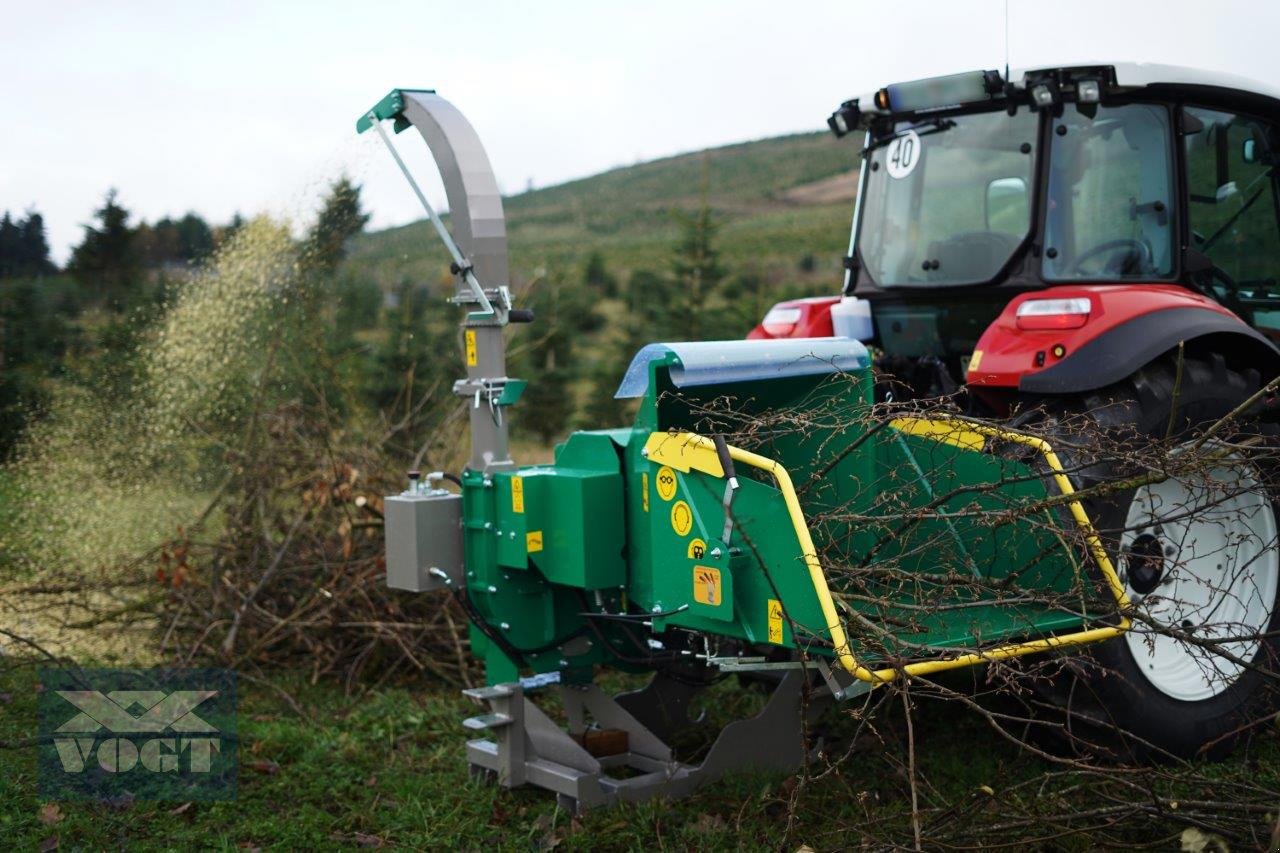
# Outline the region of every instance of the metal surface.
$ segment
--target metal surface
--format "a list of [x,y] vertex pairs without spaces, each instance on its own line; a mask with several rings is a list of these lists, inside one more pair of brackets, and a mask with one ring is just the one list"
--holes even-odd
[[455,586],[463,583],[464,569],[461,523],[462,505],[461,495],[445,492],[435,492],[426,494],[404,494],[386,498],[384,504],[387,586],[419,593],[445,587],[444,579],[430,572],[433,568],[443,572]]
[[[468,401],[472,448],[468,467],[485,472],[511,469],[507,421],[500,404],[507,381],[503,332],[510,303],[505,218],[500,193],[490,162],[475,130],[456,107],[430,90],[394,90],[363,117],[357,128],[376,127],[431,219],[432,223],[451,254],[459,280],[455,302],[477,305],[480,311],[469,314],[464,325],[466,380],[454,389]],[[377,121],[393,117],[398,131],[412,125],[427,143],[443,181],[449,206],[452,234],[446,230]]]
[[[562,690],[570,730],[557,726],[513,684],[465,693],[490,704],[491,712],[471,719],[464,725],[471,730],[490,729],[496,736],[494,740],[470,740],[466,747],[472,775],[489,775],[505,788],[528,784],[556,792],[560,805],[572,813],[620,802],[637,802],[657,796],[681,797],[729,773],[749,770],[791,772],[801,768],[806,756],[805,729],[830,703],[823,690],[805,697],[806,674],[792,670],[782,680],[758,715],[726,724],[701,763],[691,765],[674,759],[670,746],[627,709],[626,696],[613,699],[595,686]],[[626,732],[628,752],[602,758],[592,757],[571,735],[585,732],[588,718],[601,727]],[[621,778],[609,772],[618,768],[627,768],[635,774]]]

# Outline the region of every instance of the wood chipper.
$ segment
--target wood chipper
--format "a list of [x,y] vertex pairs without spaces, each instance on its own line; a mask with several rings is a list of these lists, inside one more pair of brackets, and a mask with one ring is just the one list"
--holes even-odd
[[[1110,719],[1162,754],[1186,755],[1227,736],[1262,706],[1256,667],[1270,658],[1277,575],[1275,515],[1262,471],[1235,442],[1179,438],[1205,419],[1220,419],[1259,391],[1259,369],[1174,343],[1178,387],[1190,404],[1169,403],[1164,375],[1144,367],[1132,404],[1116,395],[1091,423],[1145,406],[1184,458],[1208,459],[1190,476],[1147,476],[1095,496],[1090,485],[1113,473],[1087,454],[1098,434],[1068,434],[1069,411],[970,396],[940,408],[897,399],[865,343],[846,337],[650,344],[626,367],[616,396],[639,401],[632,426],[570,434],[549,465],[518,466],[508,451],[508,421],[526,383],[506,375],[504,328],[535,319],[512,305],[501,197],[481,141],[459,110],[430,90],[393,90],[357,122],[382,136],[452,256],[467,375],[453,389],[470,411],[471,458],[461,474],[411,472],[408,489],[385,500],[388,584],[409,591],[449,590],[469,615],[471,651],[484,660],[488,686],[466,691],[485,711],[463,722],[478,735],[466,745],[471,770],[508,787],[530,784],[552,790],[569,809],[683,794],[734,769],[796,770],[806,758],[805,724],[828,706],[907,680],[974,665],[1045,658],[1106,661],[1111,669],[1068,666],[1041,688],[1049,703],[1095,722]],[[982,177],[1000,206],[999,227],[1013,229],[1058,190],[1044,156],[1069,131],[1167,151],[1195,126],[1119,87],[1108,68],[1045,71],[1012,84],[995,71],[906,84],[842,105],[832,126],[865,131],[862,187],[854,226],[876,204],[895,208],[876,251],[887,265],[920,237],[908,203],[867,173],[906,179],[951,134],[992,150],[976,160],[986,170],[1014,160],[1025,174],[1019,184]],[[1094,260],[1110,271],[1180,270],[1189,261],[1173,230],[1157,241],[1161,222],[1187,229],[1172,177],[1161,187],[1142,165],[1142,188],[1104,248],[1063,259],[1067,271]],[[669,742],[686,725],[696,695],[729,673],[768,682],[770,695],[759,715],[728,724],[699,763],[678,761]],[[953,264],[964,265],[962,286],[1013,262],[1027,241],[988,225],[987,237],[961,234],[923,263],[922,284],[940,286]],[[1035,330],[1036,359],[1058,359],[1080,316],[1112,304],[1082,293],[1012,302],[1011,328]],[[419,130],[440,168],[449,202],[451,232],[431,208],[382,126]],[[877,316],[884,353],[915,334],[919,310],[906,298],[894,320]],[[645,687],[612,697],[595,682],[604,668],[652,676]],[[1266,340],[1239,323],[1237,353],[1276,352]],[[970,375],[1005,364],[1009,346],[967,359]],[[1143,105],[1137,130],[1109,117],[1134,97]],[[1183,311],[1217,312],[1206,296],[1187,292]],[[1271,170],[1264,138],[1250,134],[1251,157]],[[1157,632],[1162,620],[1201,634],[1192,639]],[[958,290],[954,321],[967,322],[962,294],[980,302],[988,296]],[[559,698],[565,725],[533,699]],[[969,229],[983,213],[952,211]],[[852,274],[871,249],[850,252]],[[1215,655],[1215,678],[1204,675],[1205,655]],[[1090,369],[1105,374],[1112,360],[1102,356]],[[1249,206],[1256,188],[1236,186]]]

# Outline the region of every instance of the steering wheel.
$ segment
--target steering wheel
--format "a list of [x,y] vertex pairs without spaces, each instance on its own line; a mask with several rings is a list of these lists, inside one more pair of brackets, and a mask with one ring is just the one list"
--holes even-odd
[[[1122,263],[1136,254],[1140,265],[1140,269],[1149,270],[1154,266],[1150,247],[1145,242],[1130,238],[1118,238],[1099,244],[1085,251],[1076,261],[1074,267],[1074,272],[1081,275],[1086,274],[1083,268],[1086,262],[1103,255],[1109,255],[1115,253],[1120,249],[1127,249],[1126,254],[1117,258]],[[1108,272],[1120,273],[1124,271],[1123,266],[1117,265],[1113,271],[1109,263],[1106,268]]]
[[1244,321],[1252,325],[1251,315],[1239,295],[1239,287],[1235,280],[1222,268],[1214,264],[1207,271],[1210,280],[1217,280],[1225,287],[1220,291],[1210,285],[1208,295],[1235,313]]

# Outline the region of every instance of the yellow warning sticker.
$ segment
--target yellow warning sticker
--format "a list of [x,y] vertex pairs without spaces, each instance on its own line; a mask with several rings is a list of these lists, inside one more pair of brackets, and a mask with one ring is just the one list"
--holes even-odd
[[687,554],[688,558],[694,560],[701,560],[706,552],[706,544],[701,538],[693,538],[688,545]]
[[512,509],[516,513],[524,513],[523,484],[522,477],[514,475],[511,479]]
[[670,516],[671,525],[674,531],[680,536],[686,536],[690,531],[693,523],[691,508],[685,501],[681,500],[672,505]]
[[478,358],[476,332],[471,329],[466,329],[464,335],[464,342],[466,365],[470,367],[478,366]]
[[975,350],[972,354],[967,368],[968,372],[978,370],[983,357],[983,351],[979,350]]
[[773,599],[768,599],[768,606],[767,633],[768,642],[775,644],[783,644],[783,613],[780,601]]
[[526,548],[527,552],[532,553],[543,551],[543,540],[542,531],[529,531],[526,535]]
[[665,501],[669,501],[675,496],[677,489],[677,483],[675,471],[671,468],[667,466],[663,466],[658,472],[656,476],[656,485],[659,496]]
[[642,472],[642,503],[644,512],[648,513],[650,508],[649,505],[649,481],[647,472]]
[[699,566],[694,566],[693,573],[694,600],[700,603],[713,606],[718,606],[722,603],[721,588],[721,575],[720,570],[714,568]]

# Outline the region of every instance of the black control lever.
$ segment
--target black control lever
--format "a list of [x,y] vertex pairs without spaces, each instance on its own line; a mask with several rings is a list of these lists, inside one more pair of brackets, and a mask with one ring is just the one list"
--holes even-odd
[[716,451],[726,479],[726,487],[722,502],[724,510],[724,525],[721,540],[728,546],[733,526],[733,519],[731,508],[734,495],[739,486],[734,465],[727,443],[721,433],[712,436]]
[[529,323],[533,322],[535,318],[533,309],[510,309],[508,312],[508,321],[511,323]]

